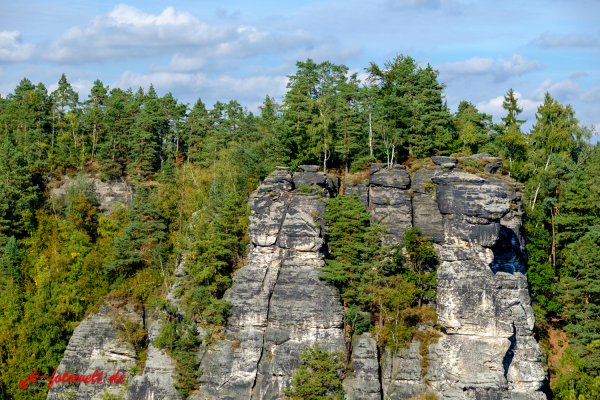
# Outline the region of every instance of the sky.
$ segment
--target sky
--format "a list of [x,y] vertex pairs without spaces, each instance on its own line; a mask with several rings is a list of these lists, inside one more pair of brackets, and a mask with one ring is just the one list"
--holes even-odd
[[429,64],[439,71],[439,80],[446,85],[445,96],[453,112],[461,100],[468,100],[499,122],[505,113],[501,106],[504,94],[511,88],[515,89],[528,129],[535,120],[535,114],[547,91],[561,103],[572,105],[581,124],[600,129],[600,0],[495,1],[419,0],[274,1],[268,0],[174,1],[132,0],[127,2],[79,0],[0,0],[0,96],[10,94],[23,78],[44,83],[49,90],[55,90],[62,72],[85,100],[95,80],[99,79],[111,88],[148,88],[152,83],[160,96],[170,91],[179,100],[193,105],[200,97],[205,104],[235,99],[255,113],[267,94],[281,102],[286,90],[287,76],[295,73],[295,62],[310,58],[317,62],[328,61],[346,65],[364,81],[366,77],[364,70],[372,62],[381,65],[398,55],[410,55],[423,66]]

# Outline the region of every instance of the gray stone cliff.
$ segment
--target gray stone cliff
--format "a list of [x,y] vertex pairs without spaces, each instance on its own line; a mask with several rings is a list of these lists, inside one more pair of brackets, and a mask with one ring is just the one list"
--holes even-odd
[[[367,180],[344,181],[344,195],[356,193],[369,210],[372,221],[386,225],[388,232],[387,243],[401,245],[404,232],[414,226],[435,243],[440,261],[437,278],[437,290],[438,338],[424,344],[415,338],[407,348],[396,352],[379,348],[370,333],[354,337],[350,357],[351,369],[343,383],[347,400],[407,399],[432,391],[441,399],[492,399],[539,400],[547,398],[542,391],[546,377],[542,368],[540,348],[531,334],[534,323],[525,267],[525,248],[521,231],[520,186],[491,173],[502,167],[500,160],[485,156],[468,158],[481,164],[481,173],[466,173],[459,158],[435,157],[410,174],[404,166],[372,164]],[[281,398],[299,365],[302,351],[317,341],[327,351],[345,351],[344,312],[337,290],[318,278],[326,250],[322,217],[327,199],[338,192],[338,180],[318,172],[317,166],[301,166],[301,171],[291,175],[289,168],[278,167],[251,196],[249,228],[250,248],[247,264],[235,273],[233,284],[224,298],[232,303],[230,318],[222,331],[222,339],[198,352],[201,374],[199,391],[190,397],[195,400],[273,400]],[[85,370],[106,368],[115,335],[107,319],[108,311],[91,315],[75,331],[60,368],[72,365]],[[124,399],[179,399],[170,375],[174,369],[173,360],[152,345],[160,330],[161,318],[153,317],[146,322],[149,327],[148,359],[143,374],[132,378]],[[76,398],[89,399],[99,394],[81,385]],[[132,362],[130,353],[119,349],[123,365]],[[421,333],[434,328],[432,324],[417,327]],[[55,391],[48,396],[55,400]]]

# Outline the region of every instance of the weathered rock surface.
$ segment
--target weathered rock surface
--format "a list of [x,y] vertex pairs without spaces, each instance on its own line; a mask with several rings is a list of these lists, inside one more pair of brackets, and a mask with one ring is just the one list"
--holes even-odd
[[444,228],[441,214],[438,206],[436,197],[435,186],[432,179],[439,170],[431,169],[421,169],[414,172],[412,176],[413,204],[413,216],[412,225],[420,230],[427,239],[436,243],[442,243],[445,238]]
[[184,396],[179,393],[174,385],[174,379],[176,363],[164,350],[159,349],[154,346],[154,341],[160,334],[164,322],[159,316],[157,312],[152,320],[148,334],[148,346],[146,356],[147,358],[144,369],[141,375],[135,375],[130,382],[128,387],[122,400],[183,400]]
[[[225,338],[207,350],[201,362],[201,388],[192,399],[257,399],[274,400],[282,397],[300,363],[300,353],[316,342],[328,351],[344,351],[344,313],[337,290],[320,280],[318,268],[324,265],[322,248],[324,243],[321,219],[329,192],[325,175],[303,165],[304,172],[298,172],[292,177],[288,169],[280,168],[270,175],[250,198],[251,213],[249,230],[252,247],[247,264],[236,273],[233,285],[224,298],[232,303],[231,316],[223,333]],[[295,189],[301,185],[318,186],[309,193]]]
[[541,363],[541,352],[531,333],[534,322],[527,282],[518,208],[517,186],[509,182],[492,178],[486,179],[475,175],[458,172],[445,172],[434,176],[439,209],[442,214],[446,239],[440,253],[440,264],[437,277],[437,300],[438,322],[447,333],[435,346],[437,376],[430,378],[431,385],[442,393],[443,398],[516,398],[531,399],[546,398],[541,391],[545,378]]
[[62,360],[56,371],[56,376],[68,372],[74,375],[89,375],[103,371],[102,381],[98,383],[55,383],[49,391],[47,398],[59,400],[68,396],[80,400],[98,399],[105,389],[109,394],[122,395],[126,389],[123,384],[109,384],[109,377],[119,370],[126,375],[126,378],[132,378],[127,370],[135,365],[135,350],[132,345],[119,338],[114,323],[115,319],[127,319],[139,323],[143,323],[143,315],[139,312],[135,311],[131,305],[125,305],[118,307],[112,304],[106,304],[101,306],[98,312],[91,314],[83,320],[75,330],[71,338]]
[[343,385],[346,400],[381,400],[381,384],[379,374],[379,361],[377,344],[369,332],[361,335],[356,335],[352,340],[352,346],[351,371],[345,380]]
[[[372,165],[368,180],[344,186],[344,195],[356,193],[369,209],[372,220],[388,227],[387,243],[401,244],[405,230],[415,225],[435,244],[439,257],[436,304],[441,337],[427,346],[414,339],[407,348],[392,352],[388,349],[379,350],[369,333],[353,338],[350,372],[343,383],[348,400],[405,399],[432,391],[441,399],[478,399],[541,400],[547,398],[541,390],[545,380],[539,346],[531,334],[534,323],[525,267],[525,251],[519,207],[522,189],[519,185],[483,172],[477,174],[465,173],[459,162],[438,156],[421,169],[410,173],[402,166]],[[318,278],[324,263],[324,237],[322,216],[327,198],[337,191],[339,184],[333,177],[319,173],[317,166],[300,166],[302,171],[292,175],[289,168],[278,167],[251,196],[249,226],[250,248],[247,264],[233,276],[234,283],[224,297],[232,304],[230,318],[222,332],[223,338],[207,348],[199,349],[201,375],[200,390],[190,398],[197,400],[273,400],[281,398],[299,366],[301,352],[317,341],[327,351],[345,351],[344,310],[336,290]],[[117,360],[118,367],[134,365],[132,350],[117,340],[107,306],[81,323],[70,342],[59,370],[86,371],[100,370],[112,371],[111,360]],[[153,342],[160,332],[161,319],[153,316],[149,331],[148,360],[143,374],[133,378],[123,399],[180,399],[173,385],[174,362],[167,355],[154,347]],[[77,399],[97,398],[104,387],[81,384],[75,387]],[[489,155],[476,155],[469,159],[495,162]],[[56,399],[62,389],[57,385],[50,391],[49,398]],[[119,388],[109,388],[117,394]]]
[[408,348],[398,350],[393,352],[386,348],[382,357],[382,377],[381,377],[384,399],[409,399],[426,388],[422,374],[421,361],[422,357],[420,354],[419,349],[421,342],[413,339]]
[[369,182],[368,178],[363,180],[355,183],[350,180],[346,180],[344,183],[344,187],[343,191],[344,195],[349,196],[356,194],[358,195],[361,202],[367,209],[369,206]]
[[370,170],[369,205],[371,221],[383,225],[387,228],[388,234],[385,244],[402,245],[404,232],[412,227],[412,202],[409,191],[411,179],[405,167],[401,165],[395,165],[390,169],[386,168],[384,164],[373,164]]
[[[100,203],[100,210],[105,213],[110,213],[116,204],[130,205],[135,197],[135,188],[130,184],[124,181],[109,182],[105,182],[97,178],[87,176],[86,181],[92,184],[98,196]],[[63,176],[63,183],[60,187],[51,189],[50,194],[51,198],[64,198],[67,192],[67,188],[73,183],[73,180],[67,176]]]

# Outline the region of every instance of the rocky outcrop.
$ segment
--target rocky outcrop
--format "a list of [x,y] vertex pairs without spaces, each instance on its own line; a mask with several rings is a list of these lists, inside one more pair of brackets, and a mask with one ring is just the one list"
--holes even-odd
[[346,400],[381,400],[381,384],[379,370],[379,365],[378,348],[376,342],[369,332],[361,335],[356,335],[352,340],[351,371],[344,381],[343,386]]
[[[525,248],[521,228],[521,186],[486,171],[486,166],[501,162],[485,155],[463,159],[436,157],[410,173],[404,166],[372,164],[368,178],[344,181],[344,195],[356,193],[369,210],[372,221],[385,225],[388,231],[387,244],[402,244],[403,232],[414,226],[435,243],[440,263],[438,270],[436,307],[438,316],[435,340],[422,339],[434,326],[418,326],[420,334],[404,349],[380,349],[368,332],[352,339],[351,369],[343,383],[348,400],[398,400],[433,392],[441,399],[498,399],[541,400],[546,398],[542,390],[545,379],[539,346],[531,334],[534,321],[527,285]],[[346,351],[343,308],[337,290],[319,279],[324,261],[325,241],[322,217],[327,199],[337,192],[339,181],[318,171],[316,166],[301,166],[300,171],[292,175],[289,168],[278,167],[251,196],[249,224],[250,251],[246,265],[236,272],[224,299],[231,303],[231,314],[219,340],[198,351],[201,374],[199,391],[190,397],[195,400],[222,399],[273,400],[281,398],[300,364],[300,353],[316,342],[329,351]],[[108,317],[111,311],[108,306],[86,319],[75,331],[58,371],[70,368],[83,371],[104,370],[118,356],[119,365],[133,365],[133,353],[118,343],[115,330]],[[171,379],[175,365],[168,355],[152,346],[162,324],[161,317],[148,318],[149,331],[148,358],[143,374],[132,378],[123,399],[180,399]],[[98,396],[102,387],[76,386],[77,398],[88,399]],[[60,385],[50,391],[49,398],[58,398]],[[177,274],[184,280],[184,271]]]
[[209,348],[203,356],[200,367],[202,371],[200,390],[192,399],[243,399],[272,400],[281,398],[286,387],[290,385],[292,376],[299,367],[301,353],[315,342],[328,351],[345,351],[344,334],[344,313],[337,290],[320,280],[320,268],[324,265],[322,217],[327,197],[332,190],[325,175],[305,166],[304,171],[294,174],[293,178],[288,168],[279,168],[269,176],[251,197],[249,228],[251,248],[247,264],[236,273],[232,287],[224,297],[232,303],[231,315],[223,332],[224,339]]
[[126,319],[139,324],[143,324],[143,314],[135,310],[131,304],[114,304],[108,303],[101,306],[98,312],[91,314],[82,321],[74,331],[61,362],[56,371],[56,376],[68,372],[73,375],[91,375],[103,372],[100,383],[68,383],[58,382],[53,385],[48,394],[48,399],[57,400],[65,398],[75,398],[79,400],[99,399],[103,393],[107,393],[120,396],[124,393],[126,388],[124,384],[109,383],[109,377],[120,370],[119,376],[124,373],[127,380],[131,379],[130,368],[136,366],[135,359],[136,352],[131,344],[119,338],[115,325],[115,321]]
[[148,399],[157,400],[183,400],[184,396],[175,388],[173,376],[176,369],[176,362],[163,350],[159,349],[154,346],[154,342],[160,334],[164,321],[160,316],[161,314],[157,312],[152,319],[148,334],[148,346],[146,356],[147,359],[142,374],[133,376],[122,399],[123,400],[144,400]]
[[[100,204],[100,210],[105,213],[110,213],[116,204],[130,205],[135,197],[135,188],[129,183],[124,181],[106,182],[94,177],[86,177],[85,180],[94,187]],[[56,199],[63,199],[66,195],[68,187],[73,184],[74,180],[64,175],[62,182],[59,182],[60,186],[51,189],[50,194],[51,198]]]
[[402,245],[404,232],[412,227],[412,203],[409,190],[411,179],[405,167],[401,165],[394,165],[391,169],[385,168],[386,164],[372,164],[370,171],[369,202],[369,208],[372,221],[384,225],[387,229],[388,234],[386,244],[395,245]]
[[[420,341],[414,340],[407,349],[392,353],[385,348],[382,357],[381,383],[384,399],[405,399],[428,390],[437,393],[441,399],[546,399],[542,389],[545,377],[541,362],[541,350],[531,334],[534,322],[525,269],[525,249],[521,229],[520,203],[522,190],[519,185],[492,175],[501,166],[501,160],[485,154],[466,158],[436,157],[409,175],[401,165],[386,170],[382,165],[373,165],[370,172],[369,205],[372,221],[384,224],[388,229],[390,243],[401,243],[400,237],[413,225],[436,244],[440,261],[437,278],[437,301],[438,323],[444,335],[427,349],[428,366],[425,372],[421,369]],[[482,168],[481,173],[466,173],[461,163]]]

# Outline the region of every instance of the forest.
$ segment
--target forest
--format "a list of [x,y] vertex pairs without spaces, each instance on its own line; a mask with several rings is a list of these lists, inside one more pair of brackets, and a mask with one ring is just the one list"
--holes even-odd
[[[464,155],[486,153],[503,158],[504,174],[524,186],[523,214],[528,254],[528,277],[536,318],[535,335],[545,354],[554,399],[594,398],[600,391],[600,148],[590,141],[596,131],[579,123],[574,109],[546,94],[528,131],[523,130],[522,112],[513,90],[507,87],[500,124],[465,99],[453,114],[445,102],[444,84],[438,81],[438,72],[408,56],[398,56],[380,66],[373,62],[364,70],[369,77],[363,82],[345,66],[332,63],[299,62],[282,101],[267,96],[257,113],[250,112],[235,100],[207,106],[200,99],[193,105],[181,103],[170,93],[159,96],[152,85],[148,90],[110,88],[97,79],[86,99],[74,90],[63,73],[55,92],[24,78],[11,94],[0,99],[0,397],[6,399],[44,399],[48,390],[22,391],[17,384],[34,370],[49,374],[57,367],[75,327],[106,298],[126,298],[148,308],[162,307],[173,282],[174,269],[186,254],[190,279],[180,290],[187,319],[213,327],[224,325],[229,307],[221,298],[231,284],[231,275],[244,264],[247,251],[248,197],[276,166],[321,165],[323,170],[343,177],[369,168],[371,163],[406,164],[435,155]],[[433,296],[431,276],[409,273],[364,277],[374,270],[366,265],[391,263],[383,255],[377,226],[368,227],[368,215],[357,200],[332,198],[325,218],[331,225],[332,250],[324,278],[340,288],[344,302],[368,309],[372,285],[384,283],[392,307],[413,307],[413,299]],[[195,345],[192,324],[168,325],[160,339],[181,366],[178,381],[182,392],[193,388],[189,351]],[[84,177],[92,175],[106,182],[129,182],[137,192],[132,204],[102,214],[98,197]],[[428,243],[412,230],[405,240],[414,247],[409,260],[392,262],[418,264],[434,255]],[[383,319],[379,328],[397,345],[408,331]],[[53,198],[49,192],[67,175],[73,180],[64,199]],[[142,341],[145,333],[126,326],[122,330]]]

